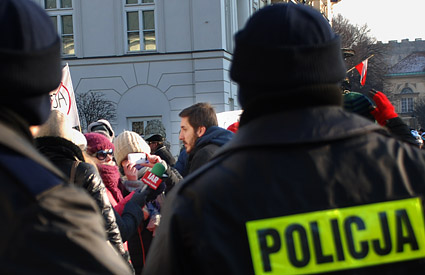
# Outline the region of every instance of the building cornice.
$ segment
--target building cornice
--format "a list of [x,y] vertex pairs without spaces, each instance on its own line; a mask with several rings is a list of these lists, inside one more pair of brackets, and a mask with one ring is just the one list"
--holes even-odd
[[425,72],[409,72],[407,73],[400,73],[386,74],[385,77],[390,77],[407,76],[418,76],[425,75]]

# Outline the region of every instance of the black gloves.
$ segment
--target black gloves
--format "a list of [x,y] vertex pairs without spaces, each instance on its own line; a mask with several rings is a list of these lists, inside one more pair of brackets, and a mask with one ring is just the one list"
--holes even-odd
[[164,182],[161,182],[157,189],[156,190],[152,189],[146,185],[141,189],[147,189],[149,190],[147,195],[146,202],[149,202],[155,200],[157,196],[161,194],[165,189],[165,185],[166,186]]

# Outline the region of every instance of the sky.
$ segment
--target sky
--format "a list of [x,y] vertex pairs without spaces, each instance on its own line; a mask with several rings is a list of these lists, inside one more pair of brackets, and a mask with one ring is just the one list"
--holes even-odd
[[339,13],[350,21],[351,24],[361,26],[366,23],[371,31],[370,34],[378,39],[377,40],[385,43],[391,40],[401,41],[401,39],[408,39],[413,42],[415,38],[421,38],[425,41],[425,0],[343,0],[333,6],[333,11],[335,15]]

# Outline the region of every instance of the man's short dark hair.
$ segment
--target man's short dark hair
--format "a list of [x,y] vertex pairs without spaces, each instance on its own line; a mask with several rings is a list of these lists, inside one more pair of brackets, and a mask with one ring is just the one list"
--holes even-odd
[[214,108],[208,103],[203,102],[201,103],[197,103],[181,111],[179,114],[180,117],[188,117],[188,120],[191,126],[196,130],[203,125],[207,129],[212,126],[218,126],[217,117]]

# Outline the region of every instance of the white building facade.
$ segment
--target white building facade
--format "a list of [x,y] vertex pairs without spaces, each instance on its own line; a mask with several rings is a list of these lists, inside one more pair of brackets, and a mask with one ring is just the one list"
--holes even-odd
[[111,122],[117,135],[124,130],[133,130],[142,134],[147,121],[154,119],[160,119],[166,128],[167,139],[171,144],[172,153],[177,156],[179,149],[180,118],[178,114],[181,110],[197,102],[209,102],[220,112],[240,109],[237,98],[237,86],[229,79],[229,69],[233,47],[233,35],[238,29],[242,28],[250,15],[258,9],[267,4],[267,0],[34,0],[44,8],[52,18],[63,41],[63,63],[69,65],[75,93],[101,92],[105,98],[117,104],[117,119]]
[[105,99],[116,103],[117,117],[115,121],[110,121],[117,135],[124,130],[135,131],[143,135],[146,124],[149,120],[158,119],[165,125],[168,143],[170,142],[173,155],[177,155],[180,148],[179,141],[180,119],[178,115],[181,110],[197,102],[210,102],[218,112],[238,110],[237,87],[229,78],[229,68],[234,45],[233,35],[242,27],[253,13],[264,6],[280,2],[291,2],[310,5],[322,12],[326,18],[330,18],[331,6],[341,0],[310,0],[306,1],[284,0],[33,0],[42,6],[51,17],[62,40],[63,65],[69,64],[74,90],[77,95],[92,92],[101,93]]

